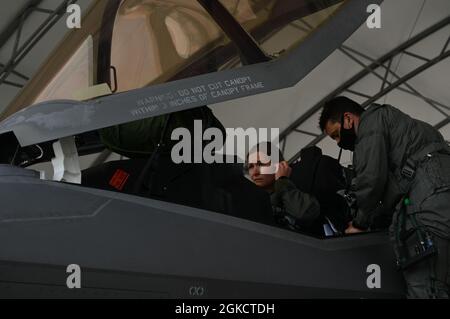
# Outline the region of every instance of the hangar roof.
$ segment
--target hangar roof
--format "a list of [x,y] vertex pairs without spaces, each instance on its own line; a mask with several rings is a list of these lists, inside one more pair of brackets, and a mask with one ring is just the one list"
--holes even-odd
[[[214,112],[226,127],[277,127],[281,128],[287,158],[294,156],[300,148],[312,142],[320,144],[327,154],[337,157],[338,149],[327,139],[319,140],[320,133],[317,127],[318,114],[317,107],[323,99],[332,94],[344,94],[361,102],[378,95],[375,101],[392,104],[414,117],[438,126],[446,139],[450,140],[449,108],[450,102],[449,87],[450,59],[445,58],[416,74],[417,69],[444,52],[450,35],[450,2],[446,0],[385,0],[381,6],[382,29],[369,29],[365,24],[343,45],[318,66],[305,78],[293,88],[243,98],[212,105]],[[0,62],[3,66],[12,62],[14,66],[7,78],[3,69],[0,76],[3,82],[0,86],[0,110],[4,110],[21,91],[23,85],[29,81],[52,52],[70,31],[65,24],[65,7],[70,3],[79,3],[84,13],[95,1],[89,0],[71,1],[51,0],[2,1],[0,13]],[[355,77],[377,61],[383,61],[381,66],[354,81]],[[290,36],[301,35],[302,30],[293,26],[283,32]],[[10,60],[15,46],[24,53],[19,59]],[[380,88],[388,88],[398,80],[400,85],[380,96]],[[397,48],[418,37],[417,42],[413,41],[407,50],[395,52]],[[263,44],[266,51],[272,53],[273,40]],[[36,34],[35,42],[26,39]],[[429,30],[441,22],[438,29]],[[15,42],[20,29],[20,41]]]

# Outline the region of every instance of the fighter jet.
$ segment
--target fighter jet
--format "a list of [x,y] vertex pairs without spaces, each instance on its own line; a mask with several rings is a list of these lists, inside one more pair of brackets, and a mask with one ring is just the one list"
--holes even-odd
[[[381,1],[341,0],[245,0],[169,0],[103,0],[95,2],[83,20],[83,27],[69,34],[4,113],[0,129],[1,152],[0,189],[2,203],[0,221],[0,298],[345,298],[401,298],[404,294],[404,286],[385,230],[352,236],[316,237],[278,227],[271,222],[271,208],[269,198],[249,182],[236,165],[221,164],[201,165],[176,165],[167,161],[158,166],[145,193],[134,191],[149,167],[149,158],[102,163],[81,171],[79,156],[102,153],[105,149],[98,136],[100,129],[275,90],[295,85],[354,32],[365,21],[367,4]],[[45,176],[29,167],[38,163],[52,163],[54,176]],[[72,269],[77,269],[78,279],[73,281]],[[237,90],[221,91],[221,86]],[[263,48],[277,48],[270,52]]]

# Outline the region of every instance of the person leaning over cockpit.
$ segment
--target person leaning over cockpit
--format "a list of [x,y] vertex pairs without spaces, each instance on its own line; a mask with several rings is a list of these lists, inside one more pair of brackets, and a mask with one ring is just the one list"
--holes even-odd
[[[271,143],[262,143],[253,148],[248,154],[246,166],[250,177],[254,184],[268,192],[270,195],[273,212],[277,222],[293,230],[298,230],[306,232],[310,232],[311,228],[320,217],[320,206],[317,200],[311,195],[300,191],[289,178],[291,174],[292,170],[288,163],[284,161],[281,153],[277,150],[272,149]],[[273,156],[269,156],[275,151],[279,153],[278,162]]]
[[354,153],[353,163],[356,175],[352,189],[357,208],[353,221],[346,230],[347,235],[371,230],[375,221],[382,211],[386,216],[392,216],[390,234],[398,265],[402,271],[407,284],[407,297],[423,299],[428,298],[437,298],[448,299],[450,294],[450,148],[439,130],[427,123],[413,118],[390,105],[373,104],[366,110],[359,103],[341,95],[326,102],[320,117],[320,126],[324,133],[336,141],[340,147]]

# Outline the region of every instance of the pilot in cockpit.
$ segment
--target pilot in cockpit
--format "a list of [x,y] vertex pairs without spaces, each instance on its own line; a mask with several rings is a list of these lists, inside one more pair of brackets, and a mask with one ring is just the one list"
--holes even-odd
[[[246,168],[251,179],[255,185],[267,191],[270,195],[274,216],[277,222],[283,226],[291,229],[310,233],[313,226],[320,217],[320,207],[319,203],[314,196],[300,191],[289,178],[291,174],[292,170],[288,163],[284,160],[282,154],[277,148],[273,148],[271,143],[267,142],[256,145],[248,154],[247,159]],[[278,159],[273,155],[278,153]]]

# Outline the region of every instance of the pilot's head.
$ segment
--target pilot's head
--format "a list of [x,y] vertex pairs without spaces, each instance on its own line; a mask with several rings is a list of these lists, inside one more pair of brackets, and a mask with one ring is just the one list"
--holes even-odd
[[251,180],[255,183],[255,185],[266,190],[271,190],[276,180],[276,173],[280,162],[284,160],[280,150],[269,142],[265,142],[257,145],[248,153],[246,167]]
[[360,117],[365,110],[356,102],[346,97],[341,96],[333,99],[325,103],[320,119],[320,127],[323,132],[337,142],[339,147],[347,150],[354,151]]

